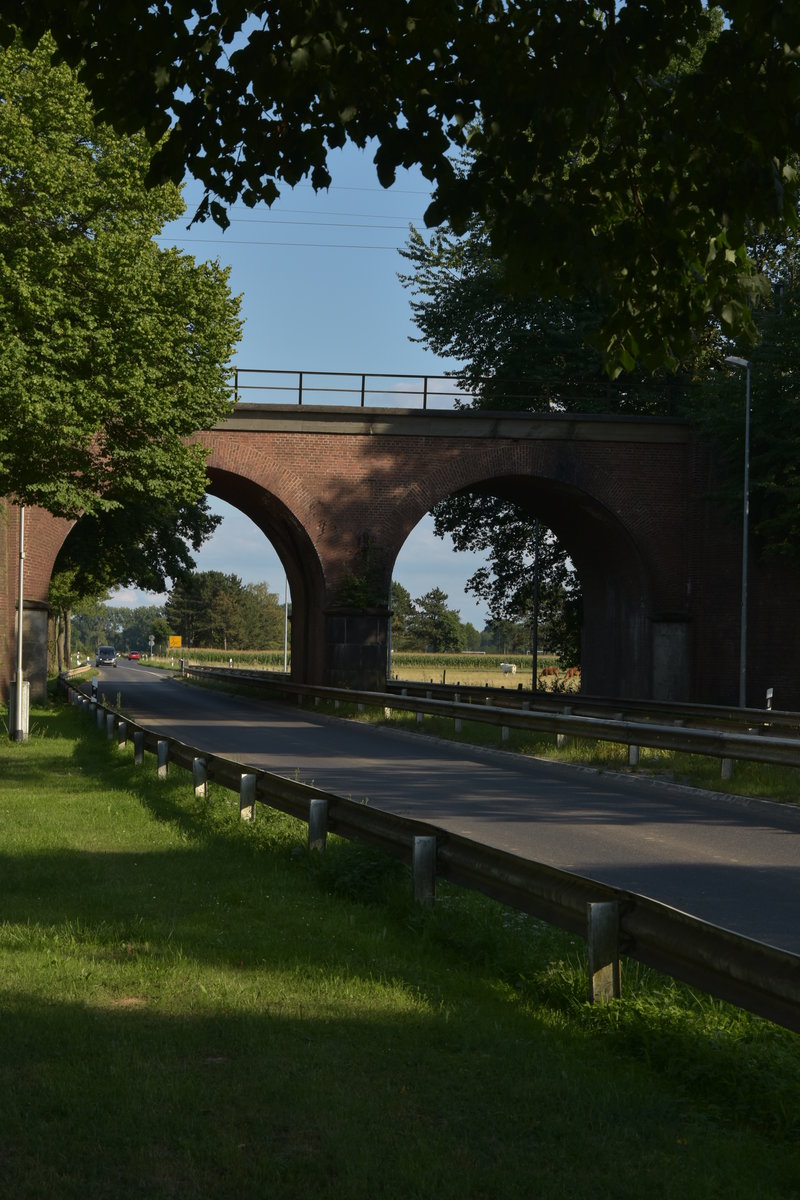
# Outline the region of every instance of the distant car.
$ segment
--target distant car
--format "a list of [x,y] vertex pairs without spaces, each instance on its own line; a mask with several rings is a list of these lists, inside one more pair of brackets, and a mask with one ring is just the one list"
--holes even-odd
[[140,660],[140,651],[130,651],[128,654],[128,660]]
[[96,658],[96,666],[109,665],[117,666],[117,656],[114,646],[98,646]]

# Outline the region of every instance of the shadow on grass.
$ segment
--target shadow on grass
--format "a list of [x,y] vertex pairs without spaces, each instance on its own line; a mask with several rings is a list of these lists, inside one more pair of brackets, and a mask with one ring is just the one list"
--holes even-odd
[[22,1197],[245,1196],[396,1197],[595,1197],[599,1184],[609,1197],[713,1195],[791,1197],[790,1152],[760,1143],[754,1114],[774,1103],[798,1111],[797,1082],[788,1087],[786,1065],[765,1056],[746,1073],[736,1043],[688,1030],[655,1040],[645,1008],[619,1006],[605,1017],[576,1001],[575,976],[555,973],[550,960],[564,945],[529,922],[506,933],[499,908],[479,899],[462,910],[452,890],[431,913],[412,907],[406,869],[374,852],[333,841],[323,859],[305,854],[303,824],[262,809],[254,826],[241,825],[236,797],[214,790],[210,804],[195,800],[185,771],[161,784],[92,729],[82,726],[73,757],[98,796],[109,783],[127,792],[181,840],[154,850],[46,850],[0,857],[4,891],[4,1055],[0,1071],[7,1116],[0,1121],[0,1161],[9,1194]]
[[104,1009],[74,1003],[46,1004],[22,994],[6,1007],[3,1076],[5,1111],[0,1140],[5,1194],[40,1200],[159,1198],[315,1197],[348,1200],[401,1196],[461,1200],[488,1196],[593,1199],[598,1191],[620,1200],[698,1195],[789,1197],[787,1162],[744,1140],[710,1138],[711,1130],[698,1128],[681,1104],[653,1100],[641,1075],[621,1068],[612,1084],[589,1057],[576,1069],[559,1037],[544,1041],[505,1026],[490,1040],[438,1016],[414,1015],[392,1021],[333,1013],[315,1022],[284,1014],[277,1003],[243,1015],[154,1014],[127,996]]

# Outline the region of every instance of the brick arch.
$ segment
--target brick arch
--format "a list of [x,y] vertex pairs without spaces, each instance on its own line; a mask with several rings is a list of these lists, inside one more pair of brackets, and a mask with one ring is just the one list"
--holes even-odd
[[612,672],[616,675],[621,694],[639,695],[649,687],[652,670],[649,624],[654,610],[652,568],[629,530],[617,515],[580,489],[540,476],[505,474],[498,476],[480,476],[460,491],[478,495],[493,495],[514,503],[533,521],[537,517],[556,534],[574,563],[580,582],[583,600],[582,678],[585,691],[600,691]]
[[[449,412],[241,404],[215,429],[197,436],[209,449],[210,489],[256,518],[281,554],[293,586],[297,625],[305,630],[295,651],[298,670],[308,682],[381,687],[386,675],[386,597],[393,563],[409,532],[439,499],[465,489],[492,489],[522,504],[558,532],[572,554],[590,601],[591,638],[587,635],[584,659],[596,691],[727,702],[736,698],[740,613],[737,583],[741,567],[741,527],[714,505],[715,471],[713,448],[699,441],[685,422],[649,418],[517,413]],[[798,695],[800,653],[791,634],[800,586],[796,573],[754,562],[750,564],[751,639],[748,644],[748,690],[755,698],[772,685],[786,706]],[[32,512],[27,597],[45,607],[50,570],[69,526]],[[14,624],[16,527],[10,516],[0,532],[0,652],[0,687],[7,685]],[[345,609],[344,597],[365,594],[341,585],[369,577],[375,599],[360,609]]]
[[[574,561],[583,596],[582,674],[585,691],[605,691],[612,677],[620,694],[646,695],[654,685],[658,691],[686,689],[688,666],[685,646],[680,648],[684,661],[679,663],[672,614],[681,602],[666,564],[674,557],[664,553],[664,529],[657,541],[658,553],[651,552],[652,514],[641,508],[615,512],[615,480],[600,463],[576,470],[572,463],[566,472],[559,455],[541,444],[477,448],[437,462],[437,469],[408,489],[392,521],[377,536],[386,548],[389,574],[412,528],[441,500],[459,493],[494,495],[514,503],[533,520],[536,516],[555,533]],[[653,631],[668,624],[673,633],[670,650],[672,680],[662,688],[664,666],[653,659]],[[662,678],[653,680],[654,668]]]
[[319,661],[324,633],[322,620],[326,591],[323,566],[305,527],[299,518],[275,492],[251,478],[219,465],[220,455],[208,466],[208,493],[230,504],[252,520],[274,547],[287,574],[292,604],[291,645],[291,677],[303,680],[313,673],[313,664]]

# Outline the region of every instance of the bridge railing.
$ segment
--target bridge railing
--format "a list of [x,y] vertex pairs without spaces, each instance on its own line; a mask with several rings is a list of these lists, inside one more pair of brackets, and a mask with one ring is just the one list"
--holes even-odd
[[96,716],[97,728],[122,747],[132,736],[135,762],[143,762],[145,750],[157,755],[159,777],[166,777],[171,763],[189,771],[196,796],[207,796],[208,781],[239,794],[241,819],[254,820],[258,802],[290,814],[307,823],[309,850],[323,850],[328,832],[377,847],[411,865],[416,900],[433,903],[437,876],[478,892],[586,938],[588,946],[591,999],[604,1001],[621,995],[620,954],[631,958],[794,1031],[800,1033],[800,956],[704,921],[661,902],[483,844],[429,823],[399,816],[221,756],[212,755],[134,723],[64,679],[69,700]]
[[[423,375],[329,371],[319,371],[236,368],[234,372],[234,391],[236,402],[324,405],[353,405],[363,407],[387,407],[431,409],[450,409],[473,404],[477,390],[465,389],[454,375]],[[531,403],[531,384],[509,382],[504,389],[506,400],[519,400],[520,407],[529,408]],[[477,383],[490,383],[490,377],[485,377]]]

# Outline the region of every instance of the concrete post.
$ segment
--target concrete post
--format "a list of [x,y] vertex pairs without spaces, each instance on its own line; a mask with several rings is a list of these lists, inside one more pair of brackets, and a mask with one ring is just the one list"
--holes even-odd
[[324,798],[315,798],[310,801],[308,829],[308,851],[322,851],[326,849],[328,812],[328,801]]
[[[9,707],[9,736],[12,741],[27,741],[29,736],[30,720],[30,680],[23,679],[21,689],[21,699],[18,706],[17,699],[17,685],[16,680],[11,682],[10,686]],[[17,720],[19,716],[20,727],[17,731]]]
[[144,761],[144,731],[134,731],[134,765],[142,765]]
[[434,903],[435,895],[436,865],[436,836],[415,836],[413,843],[413,855],[412,866],[414,898],[415,902],[423,906],[430,906]]
[[168,778],[169,764],[169,743],[165,740],[159,739],[157,743],[157,776],[160,780]]
[[195,798],[204,799],[208,799],[207,765],[206,760],[201,757],[193,757],[193,785]]
[[256,804],[256,775],[251,773],[245,773],[241,775],[240,786],[240,819],[251,822],[255,820]]
[[603,1003],[621,996],[621,978],[618,943],[619,927],[619,904],[615,901],[589,902],[587,906],[587,938],[590,985],[590,999],[592,1003]]

